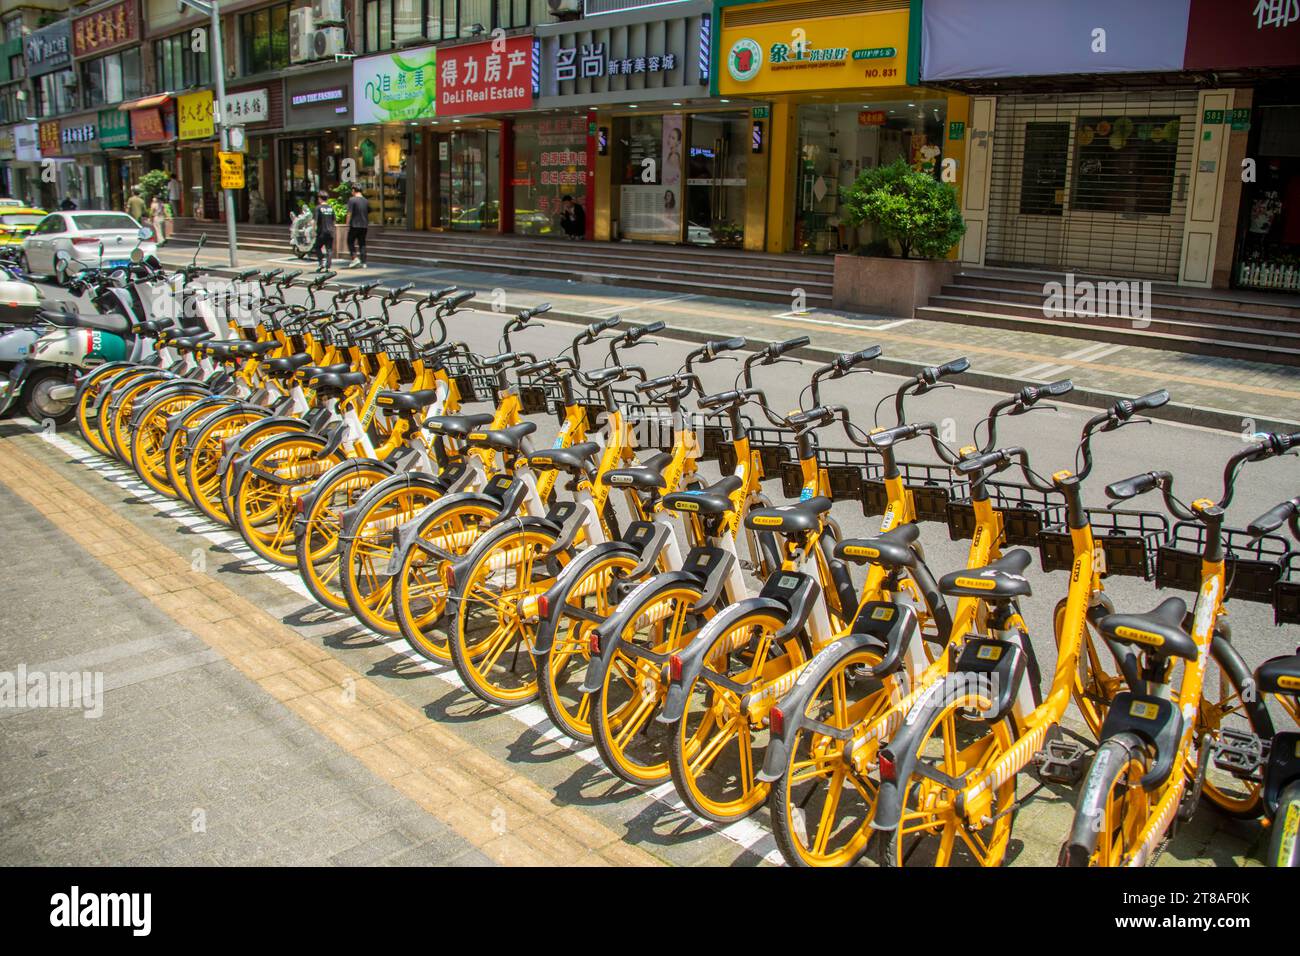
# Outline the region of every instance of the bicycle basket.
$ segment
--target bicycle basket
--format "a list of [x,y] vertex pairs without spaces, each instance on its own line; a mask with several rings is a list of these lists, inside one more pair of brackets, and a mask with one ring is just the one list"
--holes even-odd
[[[906,487],[912,492],[917,521],[948,521],[948,505],[954,498],[969,494],[969,481],[956,477],[945,465],[905,462],[897,462]],[[867,516],[883,515],[888,505],[888,497],[882,471],[874,475],[869,472],[861,490],[863,514]]]
[[[861,500],[864,472],[879,468],[880,464],[869,461],[866,449],[850,448],[819,448],[817,452],[818,467],[826,471],[831,500]],[[802,464],[797,460],[788,458],[779,464],[783,494],[790,498],[800,497],[803,486]]]
[[1275,624],[1300,624],[1300,551],[1294,551],[1287,555],[1284,562],[1282,576],[1274,586],[1273,601]]
[[[731,430],[729,417],[720,412],[708,414],[696,413],[692,418],[697,439],[697,455],[699,461],[719,460],[723,448],[730,449],[734,438]],[[734,473],[735,465],[729,471],[724,470],[724,474]],[[731,457],[735,459],[734,450]]]
[[[1151,580],[1155,573],[1157,551],[1168,535],[1169,521],[1165,515],[1153,512],[1088,508],[1086,512],[1092,527],[1094,539],[1103,549],[1106,567],[1105,576],[1131,576]],[[1074,548],[1069,528],[1063,523],[1045,528],[1038,536],[1040,563],[1045,572],[1071,569],[1074,561]]]
[[533,375],[520,375],[518,381],[518,387],[521,409],[524,414],[533,415],[557,411],[562,408],[562,394],[559,384],[551,379]]
[[[760,427],[749,430],[750,450],[758,453],[763,480],[780,477],[782,463],[791,459],[791,449],[795,443],[794,434],[791,430],[782,428]],[[719,448],[719,468],[725,474],[733,472],[737,464],[734,447],[728,444]]]
[[[1009,545],[1036,546],[1042,528],[1065,523],[1065,499],[1059,492],[1040,492],[1026,485],[1012,482],[999,482],[990,480],[984,484],[994,509],[1002,513],[1005,543]],[[948,502],[946,516],[951,540],[972,538],[976,524],[973,503],[968,495]]]
[[482,366],[474,356],[463,353],[452,352],[443,356],[442,363],[449,377],[455,382],[461,401],[466,403],[493,400],[496,393],[496,377],[493,371]]
[[[1287,540],[1277,535],[1267,535],[1255,540],[1245,529],[1224,528],[1225,574],[1228,582],[1226,598],[1273,604],[1275,586],[1281,577],[1284,558],[1288,551]],[[1196,592],[1201,586],[1202,556],[1207,528],[1195,520],[1175,523],[1170,534],[1158,553],[1156,583],[1159,588],[1168,587]]]

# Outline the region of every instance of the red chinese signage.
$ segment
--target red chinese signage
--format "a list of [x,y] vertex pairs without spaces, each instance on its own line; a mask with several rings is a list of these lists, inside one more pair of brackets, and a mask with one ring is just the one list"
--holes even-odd
[[41,155],[47,158],[61,155],[60,123],[56,121],[47,121],[39,124],[38,138]]
[[884,110],[859,111],[858,118],[859,125],[868,126],[882,126],[886,121],[886,114]]
[[132,140],[135,145],[165,141],[170,138],[162,118],[161,111],[157,108],[151,107],[137,109],[130,111]]
[[438,117],[486,113],[530,108],[532,104],[533,76],[533,40],[531,36],[516,36],[499,40],[439,49],[437,56],[437,112]]
[[120,2],[75,19],[72,26],[74,56],[78,58],[105,53],[129,43],[139,42],[140,34],[137,0],[124,0]]
[[1291,0],[1192,0],[1188,23],[1185,62],[1185,69],[1228,69],[1244,67],[1279,67],[1300,65],[1300,2]]

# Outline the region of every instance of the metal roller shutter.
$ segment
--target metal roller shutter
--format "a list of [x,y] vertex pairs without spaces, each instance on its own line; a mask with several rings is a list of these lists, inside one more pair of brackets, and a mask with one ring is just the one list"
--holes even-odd
[[990,187],[990,210],[986,259],[988,264],[1060,268],[1100,274],[1126,274],[1177,279],[1196,127],[1197,92],[1161,90],[1146,92],[1100,91],[1095,93],[1009,96],[998,99]]

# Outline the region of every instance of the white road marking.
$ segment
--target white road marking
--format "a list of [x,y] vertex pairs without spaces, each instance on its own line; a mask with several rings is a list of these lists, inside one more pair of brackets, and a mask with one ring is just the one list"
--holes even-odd
[[[1072,368],[1079,361],[1087,362],[1096,361],[1120,351],[1127,347],[1125,344],[1095,343],[1071,353],[1064,355],[1052,362],[1042,363],[1016,373],[1016,378],[1038,378],[1045,381],[1050,381]],[[1075,360],[1075,362],[1062,364],[1063,360]]]
[[819,325],[851,329],[855,331],[881,331],[896,328],[914,321],[914,319],[906,318],[879,325],[873,325],[866,322],[846,322],[828,319],[816,318],[808,314],[793,312],[772,314],[772,318],[787,319]]
[[581,314],[592,317],[607,317],[620,312],[636,310],[698,298],[697,294],[682,294],[658,299],[623,303],[589,311]]
[[[183,502],[160,495],[147,486],[134,472],[57,434],[42,434],[34,422],[26,420],[27,426],[79,463],[90,468],[228,553],[263,572],[273,580],[319,607],[296,571],[281,568],[265,561],[248,547],[239,534],[194,512]],[[606,768],[595,747],[574,742],[553,727],[542,730],[540,725],[550,723],[540,705],[530,704],[499,713],[537,731],[542,738],[560,745],[610,779],[617,779]],[[453,666],[434,664],[407,646],[402,636],[374,635],[375,639],[445,683],[463,691],[464,684]],[[702,820],[696,821],[750,852],[763,840],[772,841],[771,832],[751,818],[723,826]],[[646,793],[653,801],[688,818],[693,817],[678,797],[672,782]],[[762,855],[765,861],[775,864],[783,863],[778,849],[773,848]]]

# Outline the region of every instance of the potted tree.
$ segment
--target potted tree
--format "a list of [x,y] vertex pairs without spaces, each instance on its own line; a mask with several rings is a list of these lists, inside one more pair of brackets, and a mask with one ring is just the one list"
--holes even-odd
[[[944,258],[966,231],[955,188],[925,173],[915,171],[901,158],[889,165],[864,171],[852,185],[841,189],[843,217],[850,225],[874,224],[877,239],[860,255],[836,255],[833,282],[833,305],[837,308],[882,315],[910,317],[948,282],[957,269],[956,262]],[[901,256],[880,255],[896,246]]]

